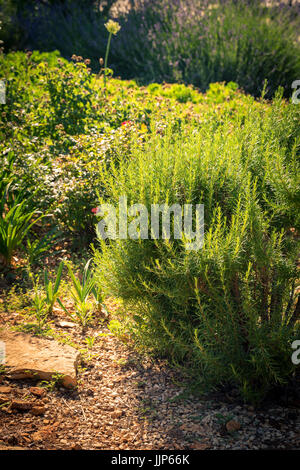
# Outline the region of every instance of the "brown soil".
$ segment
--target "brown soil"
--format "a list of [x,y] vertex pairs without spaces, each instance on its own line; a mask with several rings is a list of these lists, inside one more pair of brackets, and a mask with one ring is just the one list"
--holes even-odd
[[[45,393],[31,387],[36,384],[31,381],[12,381],[0,375],[0,447],[36,449],[108,449],[117,450],[200,449],[300,449],[299,418],[299,401],[294,399],[285,403],[278,401],[265,405],[260,409],[245,405],[232,393],[220,393],[205,397],[189,395],[183,386],[182,377],[163,362],[141,357],[128,346],[112,335],[103,322],[99,325],[88,329],[83,336],[79,325],[69,329],[54,326],[57,333],[67,333],[80,348],[86,348],[84,337],[98,335],[91,352],[92,356],[78,374],[79,381],[77,390],[69,391],[62,388],[44,389]],[[17,324],[23,320],[16,315],[1,314],[1,324]],[[19,405],[19,401],[31,403],[24,410]],[[53,324],[58,323],[62,318],[56,317]]]

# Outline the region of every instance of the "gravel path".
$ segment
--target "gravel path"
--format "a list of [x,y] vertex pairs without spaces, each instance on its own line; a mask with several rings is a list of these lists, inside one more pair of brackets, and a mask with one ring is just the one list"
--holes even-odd
[[[23,447],[30,449],[88,449],[135,450],[238,449],[300,449],[299,410],[300,401],[294,399],[284,406],[280,401],[266,404],[260,410],[240,403],[236,397],[220,393],[204,398],[185,395],[180,376],[163,363],[143,359],[103,328],[96,332],[107,336],[98,336],[92,351],[93,356],[87,363],[86,368],[80,371],[78,391],[70,391],[58,388],[50,389],[32,388],[34,384],[29,381],[10,381],[0,375],[0,446]],[[67,331],[78,343],[81,337],[80,328],[76,327]],[[18,400],[31,402],[33,408],[26,410],[18,410]],[[92,328],[87,334],[96,334]]]

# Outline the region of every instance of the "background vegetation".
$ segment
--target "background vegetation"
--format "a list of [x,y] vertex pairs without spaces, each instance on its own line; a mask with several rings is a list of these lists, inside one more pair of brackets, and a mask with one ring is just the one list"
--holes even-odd
[[[279,3],[273,2],[272,7],[256,0],[241,2],[229,0],[212,2],[207,0],[139,0],[127,2],[106,1],[58,0],[30,1],[16,0],[2,1],[0,5],[0,18],[3,22],[2,38],[7,48],[48,51],[59,50],[65,58],[70,59],[73,53],[91,59],[92,71],[99,72],[99,57],[104,57],[106,44],[106,31],[103,24],[109,15],[118,19],[122,27],[111,49],[111,66],[116,74],[129,79],[133,78],[144,84],[154,81],[180,82],[194,84],[204,92],[213,81],[235,81],[247,92],[259,96],[266,78],[269,84],[267,92],[271,97],[279,86],[284,87],[285,93],[289,95],[291,84],[300,74],[299,19],[299,2]],[[124,2],[128,9],[121,8]]]
[[[34,319],[25,328],[37,334],[47,331],[54,306],[60,305],[65,313],[85,327],[102,308],[105,295],[113,295],[123,300],[126,314],[111,324],[118,335],[129,338],[142,350],[166,357],[189,373],[197,390],[225,386],[236,386],[245,400],[260,401],[274,386],[283,386],[295,377],[297,367],[291,362],[292,342],[299,337],[299,194],[300,108],[291,102],[291,82],[300,77],[297,30],[289,15],[296,10],[261,7],[257,2],[222,2],[210,6],[196,2],[165,2],[136,2],[126,14],[118,13],[122,30],[113,38],[109,63],[122,78],[111,78],[112,70],[102,70],[108,33],[103,21],[112,10],[113,2],[101,2],[98,11],[94,3],[60,1],[26,2],[2,2],[3,34],[6,50],[0,52],[0,76],[6,83],[6,104],[0,106],[0,237],[1,289],[28,290]],[[123,240],[98,244],[95,232],[97,205],[106,200],[115,205],[122,194],[127,194],[128,204],[142,202],[149,208],[151,203],[205,203],[205,242],[202,250],[188,253],[180,240]],[[72,288],[73,310],[65,305],[61,290],[66,290],[62,257],[68,268],[69,284]],[[70,259],[73,251],[79,255],[82,274],[77,276]],[[52,272],[43,272],[44,261],[53,259]],[[22,52],[10,50],[20,47],[42,50]]]

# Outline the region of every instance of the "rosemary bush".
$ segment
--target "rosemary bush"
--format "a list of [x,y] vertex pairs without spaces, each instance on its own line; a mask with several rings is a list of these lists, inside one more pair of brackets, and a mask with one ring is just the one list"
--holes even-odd
[[186,251],[181,240],[143,240],[121,239],[107,242],[101,240],[101,250],[95,252],[99,282],[111,293],[123,299],[130,315],[124,319],[137,344],[171,359],[190,371],[198,387],[208,388],[228,384],[236,384],[245,399],[257,402],[263,398],[273,386],[285,384],[296,370],[291,360],[291,343],[299,334],[299,302],[296,297],[298,240],[294,233],[299,229],[299,216],[295,208],[299,206],[299,152],[300,137],[296,122],[299,117],[299,108],[283,101],[279,93],[270,107],[258,110],[254,104],[249,106],[248,114],[233,124],[228,121],[218,126],[212,121],[208,121],[200,128],[184,135],[167,132],[164,137],[155,133],[143,149],[136,146],[129,161],[123,154],[103,172],[103,181],[112,204],[118,205],[119,196],[127,194],[128,206],[134,203],[144,203],[150,212],[150,205],[156,203],[203,203],[205,207],[205,238],[203,248],[196,251]]

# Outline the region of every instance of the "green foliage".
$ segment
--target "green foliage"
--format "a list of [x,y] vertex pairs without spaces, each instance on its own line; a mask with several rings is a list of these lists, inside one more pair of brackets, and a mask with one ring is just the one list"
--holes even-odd
[[107,67],[108,59],[109,52],[112,35],[116,35],[120,29],[120,25],[116,22],[112,20],[109,20],[106,24],[105,22],[105,27],[107,30],[109,34],[106,49],[104,64],[104,84],[105,94],[106,92],[106,82],[107,76],[109,73],[109,71]]
[[154,133],[143,148],[134,147],[130,160],[121,155],[118,162],[102,168],[102,178],[111,204],[118,208],[119,197],[126,194],[129,206],[134,203],[144,203],[150,215],[151,204],[167,202],[169,206],[173,204],[205,204],[205,238],[203,248],[196,251],[187,251],[182,240],[164,239],[101,241],[101,251],[96,252],[97,273],[100,283],[112,294],[123,299],[131,317],[124,318],[137,344],[167,357],[189,369],[198,387],[207,388],[230,383],[238,386],[243,397],[254,402],[261,400],[274,385],[286,383],[296,370],[291,361],[291,343],[299,334],[299,320],[295,305],[297,298],[295,287],[298,279],[297,260],[299,245],[295,230],[299,231],[299,128],[296,124],[299,114],[299,108],[282,101],[280,91],[271,105],[257,109],[256,103],[250,104],[246,115],[237,119],[234,123],[228,120],[218,126],[212,121],[204,122],[200,128],[185,135],[172,133],[170,128],[163,137]]
[[[71,64],[58,56],[57,52],[42,54],[36,51],[26,54],[19,52],[0,55],[0,75],[5,78],[7,85],[7,103],[2,106],[0,116],[0,152],[4,158],[0,160],[0,169],[7,175],[2,177],[2,182],[14,174],[14,187],[31,196],[31,206],[45,213],[50,211],[53,215],[52,223],[57,223],[62,232],[71,236],[74,241],[78,240],[87,245],[94,237],[95,218],[91,210],[96,206],[97,192],[105,195],[99,168],[101,162],[119,159],[118,155],[124,152],[130,158],[131,148],[137,144],[143,145],[153,127],[161,134],[168,124],[176,131],[187,126],[198,128],[205,120],[221,121],[246,114],[248,105],[254,99],[244,95],[231,84],[214,84],[205,96],[195,89],[181,84],[167,85],[153,84],[146,88],[140,88],[134,81],[108,80],[106,98],[103,93],[103,76],[93,75],[80,57],[74,56]],[[216,101],[221,105],[217,108],[212,106]]]
[[81,365],[85,364],[92,359],[92,358],[96,356],[92,354],[92,349],[93,349],[96,338],[95,336],[91,337],[92,336],[89,336],[85,337],[84,341],[86,344],[86,348],[82,348],[80,349],[81,359]]
[[[154,84],[140,88],[136,82],[110,78],[103,94],[103,75],[93,75],[80,57],[74,55],[72,64],[53,53],[18,53],[0,54],[0,74],[7,82],[7,103],[0,108],[0,186],[2,197],[1,221],[4,256],[8,257],[26,241],[30,262],[45,253],[44,234],[56,225],[73,240],[77,237],[86,244],[95,237],[94,227],[97,220],[93,211],[99,201],[117,204],[120,195],[127,194],[129,205],[135,202],[144,203],[149,210],[152,203],[205,203],[205,242],[202,250],[188,253],[180,240],[123,240],[102,244],[102,253],[96,253],[98,282],[88,263],[81,277],[77,277],[69,266],[75,312],[59,303],[72,318],[85,326],[90,323],[97,309],[102,308],[105,293],[98,286],[123,299],[130,314],[122,322],[110,324],[111,330],[124,337],[127,328],[138,345],[167,356],[190,370],[199,387],[236,383],[245,398],[257,401],[274,385],[286,382],[295,371],[290,359],[292,340],[298,336],[299,322],[295,306],[298,277],[297,258],[299,223],[299,107],[283,100],[281,88],[272,102],[244,95],[235,82],[211,83],[205,95],[194,87],[181,84]],[[47,277],[44,288],[38,285],[34,302],[37,318],[31,331],[47,331],[48,312],[59,291]],[[36,224],[37,211],[53,214],[46,228]],[[124,27],[113,42],[115,47]]]
[[31,321],[23,324],[17,328],[22,331],[31,332],[37,335],[45,335],[50,331],[48,313],[49,309],[49,305],[47,305],[47,297],[43,288],[41,288],[39,281],[39,276],[32,273],[31,269],[28,267],[28,273],[33,285],[33,291],[31,297],[31,303],[33,310],[34,322]]
[[27,268],[28,274],[33,286],[32,304],[34,312],[35,323],[27,323],[20,328],[30,331],[40,335],[48,333],[50,329],[49,326],[49,316],[52,315],[55,302],[58,301],[59,291],[64,263],[61,262],[57,271],[54,283],[50,279],[46,270],[44,270],[44,285],[40,286],[40,280],[39,275],[35,275],[31,270],[30,266]]
[[96,300],[99,301],[99,293],[95,287],[95,279],[92,270],[89,268],[91,260],[89,260],[86,264],[82,273],[81,280],[76,277],[70,265],[67,265],[72,284],[71,293],[74,303],[75,312],[71,312],[67,310],[60,300],[58,299],[59,303],[66,313],[74,320],[79,322],[83,327],[85,327],[93,320],[94,306],[91,300],[92,294]]
[[40,263],[44,256],[48,253],[51,246],[58,236],[57,230],[55,228],[51,230],[45,235],[41,238],[33,234],[31,238],[28,237],[26,240],[26,250],[28,258],[28,264],[31,265]]
[[64,130],[70,134],[75,133],[79,133],[83,131],[86,117],[91,111],[91,82],[92,78],[86,66],[83,62],[77,62],[73,65],[64,63],[62,59],[58,59],[58,66],[61,67],[64,65],[62,72],[58,75],[57,69],[53,68],[47,69],[47,89],[49,93],[50,100],[50,104],[53,110],[51,118],[54,126],[62,125]]
[[2,260],[5,265],[10,265],[11,263],[14,252],[20,247],[24,238],[30,230],[43,216],[34,218],[37,214],[36,210],[27,209],[27,200],[22,193],[17,194],[12,194],[10,191],[10,183],[2,190],[0,205],[0,253]]
[[51,280],[49,280],[47,270],[44,270],[44,286],[46,295],[45,300],[45,301],[47,305],[47,315],[51,315],[53,311],[53,307],[58,298],[59,294],[59,288],[61,281],[62,276],[62,272],[64,264],[62,261],[59,266],[54,284],[53,284]]
[[34,332],[36,334],[43,334],[45,328],[48,329],[48,321],[46,305],[46,299],[43,293],[39,289],[37,283],[34,287],[33,305],[35,312],[36,324],[26,324],[27,328]]
[[95,38],[99,35],[99,30],[103,31],[103,22],[107,17],[111,8],[117,0],[43,0],[41,3],[34,0],[0,0],[0,18],[3,22],[3,30],[1,33],[1,37],[7,49],[24,49],[29,46],[46,50],[52,50],[57,48],[58,41],[62,50],[71,56],[74,51],[81,54],[87,51],[92,45],[94,50],[96,50]]
[[56,373],[53,373],[51,379],[49,380],[44,380],[40,382],[40,385],[45,388],[50,392],[52,392],[58,387],[61,385],[64,375],[58,372],[54,372]]
[[94,337],[87,336],[85,339],[85,343],[86,343],[88,348],[91,349],[93,348],[94,344],[96,338]]

